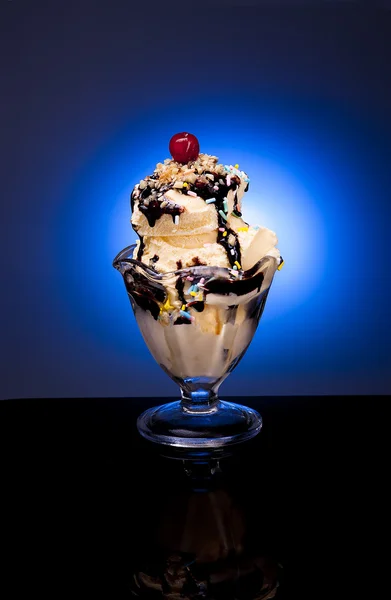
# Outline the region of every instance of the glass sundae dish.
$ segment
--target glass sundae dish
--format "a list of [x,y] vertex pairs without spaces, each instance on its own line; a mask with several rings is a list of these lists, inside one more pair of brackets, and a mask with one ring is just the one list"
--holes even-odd
[[249,186],[249,178],[238,166],[219,164],[217,157],[199,153],[198,140],[192,134],[182,133],[172,137],[169,146],[173,158],[157,164],[153,174],[138,183],[131,193],[132,226],[139,238],[138,242],[122,250],[114,260],[113,266],[122,274],[138,326],[152,355],[161,367],[180,387],[181,399],[146,411],[138,418],[138,429],[143,436],[158,443],[185,448],[215,448],[249,439],[260,431],[262,424],[261,416],[251,408],[221,400],[217,397],[219,387],[243,356],[255,333],[276,271],[283,265],[275,233],[265,227],[251,226],[243,220],[241,210],[242,199]]

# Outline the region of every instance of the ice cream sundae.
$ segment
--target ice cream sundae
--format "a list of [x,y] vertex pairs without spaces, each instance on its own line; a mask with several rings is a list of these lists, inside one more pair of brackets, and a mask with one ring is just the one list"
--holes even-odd
[[[247,223],[243,214],[243,198],[250,185],[249,175],[236,164],[221,164],[216,156],[200,152],[199,142],[194,135],[184,132],[173,136],[168,144],[171,157],[157,163],[154,170],[135,185],[131,195],[131,224],[138,237],[136,244],[127,248],[116,257],[113,265],[122,273],[140,330],[152,354],[158,363],[181,387],[183,403],[188,403],[187,412],[202,411],[216,403],[218,387],[240,360],[254,335],[275,273],[282,265],[276,234],[268,228]],[[202,433],[192,432],[194,445]],[[174,430],[171,422],[170,437]],[[216,436],[225,437],[221,431]],[[182,424],[182,431],[188,426]]]

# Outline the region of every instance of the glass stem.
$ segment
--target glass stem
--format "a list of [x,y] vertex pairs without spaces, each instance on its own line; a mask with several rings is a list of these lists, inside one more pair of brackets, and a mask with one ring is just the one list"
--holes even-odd
[[191,390],[187,388],[181,387],[181,400],[183,409],[187,412],[201,413],[210,412],[214,412],[217,408],[218,400],[217,389],[207,389],[199,388]]

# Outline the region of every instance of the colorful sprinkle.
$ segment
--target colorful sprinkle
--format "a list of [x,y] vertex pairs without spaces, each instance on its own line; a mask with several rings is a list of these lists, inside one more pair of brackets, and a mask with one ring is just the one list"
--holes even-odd
[[226,178],[227,186],[229,187],[231,184],[231,178],[229,174]]
[[232,211],[232,213],[231,214],[236,217],[239,218],[242,216],[242,213],[238,211]]
[[174,308],[170,303],[169,299],[168,298],[163,306],[163,309],[166,310],[172,309]]
[[232,247],[230,251],[231,255],[234,255],[235,253],[235,251]]
[[277,270],[281,270],[284,264],[284,260],[282,260],[282,261],[278,267],[277,266]]
[[225,231],[224,230],[223,237],[225,237],[229,234],[227,233],[229,232]]
[[235,164],[235,168],[238,169],[239,169],[239,164]]
[[189,190],[188,192],[187,190],[187,195],[194,197],[197,197],[197,194],[194,192]]
[[216,199],[214,198],[210,198],[205,201],[207,205],[208,204],[215,203]]
[[219,213],[222,218],[226,221],[227,221],[227,215],[221,210],[219,210]]
[[187,312],[185,310],[181,310],[180,313],[181,316],[191,321],[192,320],[192,316]]
[[239,262],[237,261],[235,261],[234,265],[236,265],[238,269],[241,269],[241,266]]
[[224,232],[225,230],[225,228],[221,227],[220,226],[218,230],[221,232]]
[[176,215],[174,218],[174,223],[177,227],[179,224],[179,215]]
[[199,283],[202,285],[205,283],[205,278],[201,278]]
[[181,308],[182,311],[184,311],[186,307],[186,306],[184,303]]
[[247,227],[241,227],[237,229],[237,232],[245,232],[249,230],[249,228]]
[[197,295],[197,292],[193,291],[192,292],[191,290],[190,295],[194,297]]
[[184,182],[183,185],[183,187],[188,187],[188,183],[186,182]]
[[223,207],[225,212],[228,213],[228,203],[227,198],[224,198],[223,203]]
[[233,267],[233,270],[237,270],[237,266],[235,264]]
[[187,275],[186,280],[191,281],[193,281],[194,278],[190,276],[188,276]]
[[219,189],[219,187],[220,186],[217,185],[213,186],[213,190],[216,191],[220,190]]

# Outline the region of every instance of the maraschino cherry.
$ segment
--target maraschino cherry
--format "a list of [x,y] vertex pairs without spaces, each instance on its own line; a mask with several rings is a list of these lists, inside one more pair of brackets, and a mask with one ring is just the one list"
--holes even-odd
[[198,139],[192,133],[182,132],[173,135],[169,143],[169,150],[172,156],[175,161],[184,164],[196,160],[199,154],[199,148],[200,150]]

